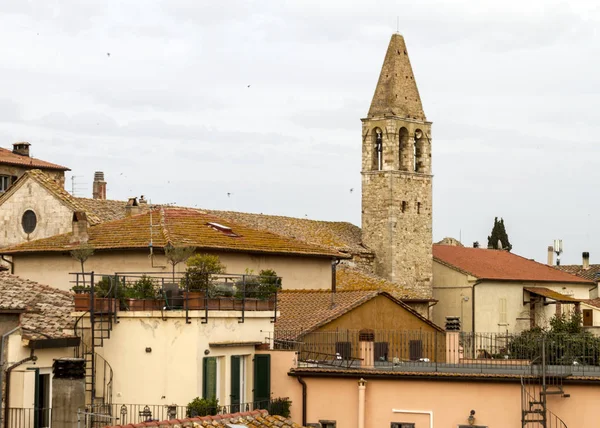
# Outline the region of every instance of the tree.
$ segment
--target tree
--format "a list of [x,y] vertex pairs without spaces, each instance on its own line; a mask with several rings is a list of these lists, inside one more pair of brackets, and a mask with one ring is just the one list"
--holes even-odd
[[76,260],[80,262],[83,280],[83,284],[85,287],[85,270],[84,265],[88,258],[94,254],[94,247],[86,243],[81,243],[79,247],[70,251],[70,255]]
[[[488,248],[493,249],[503,249],[510,252],[513,246],[510,244],[508,236],[505,229],[504,222],[502,218],[499,220],[495,216],[494,225],[491,234],[488,238]],[[501,248],[497,245],[499,241],[501,244]]]
[[172,265],[173,282],[175,282],[175,268],[177,264],[187,261],[195,252],[195,247],[176,247],[168,244],[165,248],[165,255],[168,261],[168,263]]

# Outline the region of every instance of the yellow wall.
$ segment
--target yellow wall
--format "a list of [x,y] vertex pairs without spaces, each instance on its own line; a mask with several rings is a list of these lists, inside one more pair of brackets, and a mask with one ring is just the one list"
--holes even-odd
[[472,331],[472,303],[471,288],[476,278],[450,268],[434,260],[433,267],[433,298],[439,301],[433,308],[433,320],[437,325],[444,326],[446,316],[455,316],[461,318],[461,323],[463,331]]
[[[222,252],[217,253],[226,267],[226,272],[234,274],[244,274],[247,269],[252,269],[256,275],[261,269],[273,269],[282,279],[284,289],[331,289],[331,260],[327,258],[267,255],[261,256],[242,253]],[[75,279],[69,273],[82,271],[79,263],[66,253],[50,253],[13,256],[15,274],[25,278],[65,290],[69,290],[73,284],[69,282]],[[93,271],[100,274],[113,274],[117,272],[152,272],[168,274],[171,270],[171,265],[167,266],[164,256],[156,256],[153,264],[146,251],[97,251],[85,264],[85,270],[89,272]],[[176,266],[176,271],[184,271],[186,265],[182,263]]]

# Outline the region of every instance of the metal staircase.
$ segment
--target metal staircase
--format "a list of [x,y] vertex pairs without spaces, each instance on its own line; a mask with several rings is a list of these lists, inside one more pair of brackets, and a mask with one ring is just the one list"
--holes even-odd
[[[555,366],[550,369],[547,364],[545,345],[543,337],[541,343],[541,351],[539,357],[532,360],[532,374],[530,375],[521,377],[521,412],[522,428],[567,428],[567,425],[556,415],[548,409],[548,398],[552,396],[567,398],[571,395],[564,392],[563,379],[571,375],[568,366]],[[536,360],[540,363],[535,365]]]

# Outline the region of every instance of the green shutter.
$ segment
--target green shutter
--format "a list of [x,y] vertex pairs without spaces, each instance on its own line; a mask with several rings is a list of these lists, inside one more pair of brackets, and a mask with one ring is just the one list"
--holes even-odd
[[217,362],[216,357],[204,357],[203,360],[203,382],[202,380],[203,388],[203,398],[209,399],[216,398],[217,382]]
[[240,377],[241,373],[240,369],[241,365],[241,356],[231,356],[231,391],[230,404],[236,408],[232,407],[232,412],[236,412],[239,411],[239,406],[241,397],[241,393],[240,388],[241,381]]
[[[259,408],[267,408],[265,407],[270,399],[270,354],[256,354],[254,357],[254,398],[255,406],[259,406]],[[263,401],[263,404],[259,403]]]

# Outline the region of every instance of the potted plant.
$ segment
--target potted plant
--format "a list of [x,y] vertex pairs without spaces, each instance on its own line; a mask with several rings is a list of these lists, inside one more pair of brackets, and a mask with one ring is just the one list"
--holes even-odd
[[213,283],[213,279],[214,275],[224,273],[226,268],[221,262],[217,255],[203,254],[196,254],[187,259],[186,277],[182,280],[182,285],[184,289],[184,299],[187,303],[189,309],[203,309],[205,300],[207,297],[216,292]]
[[274,310],[277,296],[277,292],[281,287],[281,278],[277,276],[276,272],[271,269],[259,271],[258,281],[259,283],[256,288],[257,308],[257,310]]
[[158,295],[155,284],[152,278],[146,275],[142,275],[141,277],[125,290],[125,306],[131,311],[159,310],[164,306],[162,299],[158,299]]
[[218,414],[221,410],[217,398],[203,398],[197,397],[187,404],[186,415],[188,417],[194,417],[214,415]]
[[[94,302],[93,306],[95,312],[111,312],[116,310],[116,291],[113,286],[115,277],[105,276],[94,285]],[[74,301],[75,305],[75,311],[91,311],[91,287],[84,285],[77,285],[71,288],[75,293]]]

